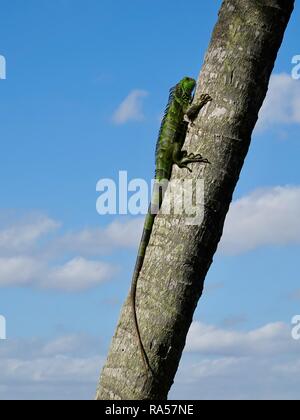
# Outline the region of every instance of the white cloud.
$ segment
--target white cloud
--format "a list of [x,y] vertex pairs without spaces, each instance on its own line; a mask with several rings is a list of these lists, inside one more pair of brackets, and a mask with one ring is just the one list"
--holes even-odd
[[84,383],[99,370],[100,358],[81,359],[73,358],[67,358],[63,356],[56,356],[58,357],[50,358],[36,359],[31,361],[17,360],[13,359],[3,360],[0,361],[1,378],[6,377],[8,381],[17,377],[22,382],[44,383],[55,382],[65,382],[74,381]]
[[[235,255],[248,252],[262,246],[300,244],[300,200],[300,186],[278,186],[276,187],[257,190],[242,198],[232,203],[225,225],[223,237],[219,249],[221,253],[228,255]],[[116,220],[104,228],[92,227],[73,232],[67,233],[53,240],[49,247],[53,253],[73,253],[86,256],[97,256],[123,248],[137,248],[143,228],[144,218],[136,218],[131,220],[123,222]]]
[[276,74],[271,77],[269,89],[266,99],[260,112],[257,128],[261,130],[280,124],[300,124],[300,85],[299,81],[293,79],[290,74],[283,73],[281,74]]
[[71,260],[62,265],[52,268],[45,262],[41,261],[37,258],[21,257],[10,257],[8,258],[0,258],[0,287],[30,286],[36,288],[51,289],[69,292],[78,292],[95,287],[112,278],[118,270],[112,265],[98,261],[92,261],[79,257]]
[[71,334],[67,335],[61,336],[50,341],[45,343],[41,343],[39,350],[39,355],[44,357],[51,356],[73,356],[80,357],[89,355],[94,352],[92,350],[98,347],[99,342],[90,336],[86,334]]
[[219,399],[299,399],[300,379],[299,373],[300,363],[299,351],[300,347],[300,341],[294,341],[291,336],[291,327],[281,322],[273,323],[251,331],[244,331],[228,330],[206,325],[199,322],[194,322],[188,336],[187,345],[175,383],[170,395],[171,399],[206,399],[210,400]]
[[187,340],[186,351],[193,352],[198,352],[202,354],[211,355],[233,356],[274,355],[294,350],[295,352],[299,352],[300,348],[300,344],[292,339],[290,327],[283,323],[277,323],[269,324],[261,328],[248,332],[241,332],[233,330],[221,329],[198,322],[194,322],[191,327]]
[[50,246],[51,252],[75,252],[76,254],[87,255],[98,255],[110,252],[120,248],[136,248],[142,232],[144,220],[142,217],[124,222],[114,221],[105,228],[92,227],[73,232],[67,233],[59,238],[55,238]]
[[[9,216],[9,221],[0,213],[0,287],[30,286],[36,288],[51,289],[69,292],[78,292],[95,287],[112,278],[118,271],[116,266],[98,260],[99,255],[115,251],[119,248],[133,248],[137,246],[142,230],[143,220],[139,218],[122,223],[116,220],[105,228],[92,227],[64,234],[55,232],[61,224],[45,216],[38,214],[30,214],[20,220]],[[96,259],[85,258],[86,255],[97,257]],[[57,259],[66,262],[57,264]]]
[[116,270],[112,265],[97,261],[90,261],[80,257],[71,260],[64,265],[54,269],[50,269],[45,281],[41,281],[41,285],[46,288],[72,292],[85,290],[96,286],[112,278],[116,272]]
[[141,90],[133,90],[123,101],[115,112],[113,116],[113,122],[116,124],[123,124],[129,121],[140,121],[144,119],[143,106],[143,99],[148,96],[148,92]]
[[230,209],[225,225],[223,237],[219,249],[222,253],[227,254],[234,255],[249,251],[262,246],[271,245],[277,245],[300,244],[300,187],[287,186],[285,187],[277,187],[256,191],[245,197],[233,203]]
[[32,283],[34,279],[42,273],[42,264],[38,261],[32,258],[26,257],[10,257],[6,258],[0,258],[0,287],[15,286],[23,286]]
[[284,354],[276,358],[234,357],[226,357],[214,359],[206,358],[193,358],[184,356],[173,388],[170,395],[170,399],[193,400],[299,400],[299,394],[300,384],[299,367],[300,359],[295,355],[290,362],[288,357]]
[[[298,399],[300,386],[300,359],[299,355],[300,343],[292,340],[289,326],[280,322],[267,325],[251,331],[229,331],[195,322],[190,331],[187,345],[174,386],[170,395],[171,399],[292,399]],[[100,356],[101,351],[98,339],[83,334],[71,334],[45,341],[40,339],[20,339],[1,342],[0,351],[0,399],[87,399],[94,397],[99,374],[105,358]]]
[[40,238],[56,230],[61,224],[51,219],[46,216],[37,214],[31,214],[26,217],[16,221],[10,222],[8,226],[3,226],[3,221],[0,217],[0,253],[13,252],[17,252],[28,251],[29,248],[33,247]]
[[[49,234],[58,227],[58,223],[44,216],[39,215],[35,220],[31,217],[30,224],[25,222],[1,226],[0,235],[2,242],[0,261],[0,287],[29,285],[33,287],[77,292],[95,287],[112,278],[117,272],[116,268],[111,265],[98,260],[100,255],[120,249],[133,248],[137,247],[140,238],[143,225],[143,218],[135,219],[124,222],[116,221],[104,228],[92,227],[51,237]],[[232,204],[225,224],[224,233],[219,249],[221,253],[228,255],[235,255],[253,250],[262,246],[277,245],[300,244],[300,187],[285,186],[256,191]],[[64,264],[56,264],[56,258],[66,260]],[[43,242],[39,243],[40,237],[44,238]]]
[[80,334],[74,334],[56,338],[50,341],[18,339],[1,342],[0,353],[0,399],[34,399],[92,399],[95,394],[96,386],[103,359],[100,355],[99,341],[91,337]]
[[[104,228],[92,227],[51,237],[48,235],[60,225],[45,216],[38,216],[36,220],[32,218],[30,223],[17,223],[2,227],[0,234],[2,245],[0,260],[0,287],[29,285],[33,287],[77,292],[100,285],[105,281],[111,279],[117,272],[116,268],[111,265],[98,260],[100,255],[120,249],[133,248],[137,247],[140,238],[143,225],[143,218],[135,219],[124,222],[116,221]],[[300,244],[300,187],[285,186],[256,191],[232,204],[224,229],[224,234],[219,249],[221,253],[228,255],[235,255],[253,250],[262,246]],[[66,260],[64,264],[56,264],[56,258]],[[39,243],[40,238],[44,236],[43,242]],[[27,251],[25,245],[29,245]]]
[[127,247],[133,248],[137,246],[139,241],[141,237],[142,232],[144,223],[144,218],[139,218],[137,219],[131,220],[127,222],[123,223],[116,221],[112,223],[107,227],[106,232],[108,240],[111,244],[111,246],[116,247],[129,248]]

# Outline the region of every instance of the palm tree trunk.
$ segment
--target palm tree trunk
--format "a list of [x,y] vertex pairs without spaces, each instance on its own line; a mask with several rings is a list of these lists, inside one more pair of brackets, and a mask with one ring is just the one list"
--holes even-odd
[[[185,147],[189,152],[200,153],[212,163],[206,166],[194,165],[194,173],[188,176],[195,180],[203,178],[205,182],[205,203],[204,220],[200,226],[188,226],[183,217],[161,215],[157,216],[145,262],[139,281],[137,300],[139,323],[144,345],[156,377],[147,376],[139,351],[129,301],[125,303],[106,363],[101,375],[97,396],[98,400],[163,400],[167,398],[176,373],[196,306],[203,290],[204,281],[211,264],[223,231],[224,223],[241,170],[250,145],[252,132],[257,121],[259,111],[267,92],[271,72],[294,6],[294,0],[224,0],[199,79],[196,99],[203,93],[207,93],[214,99],[201,113],[199,118],[189,132]],[[173,169],[173,179],[187,178],[187,170]]]

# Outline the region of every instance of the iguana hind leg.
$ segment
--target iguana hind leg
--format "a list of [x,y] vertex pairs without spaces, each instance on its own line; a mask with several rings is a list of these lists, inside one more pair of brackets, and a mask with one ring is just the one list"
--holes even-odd
[[188,169],[192,173],[192,169],[187,165],[194,163],[200,163],[209,164],[210,162],[206,159],[201,156],[203,155],[198,154],[196,155],[192,153],[188,155],[188,152],[184,150],[182,151],[177,148],[179,147],[175,147],[174,149],[173,156],[173,161],[179,168],[183,168]]
[[188,157],[181,160],[181,164],[201,163],[210,164],[209,160],[205,158],[204,158],[200,155],[198,155],[193,158],[190,158]]
[[195,159],[201,159],[203,158],[201,154],[199,154],[195,155],[194,153],[188,154],[186,151],[186,155],[183,157],[187,157],[186,158],[194,160]]

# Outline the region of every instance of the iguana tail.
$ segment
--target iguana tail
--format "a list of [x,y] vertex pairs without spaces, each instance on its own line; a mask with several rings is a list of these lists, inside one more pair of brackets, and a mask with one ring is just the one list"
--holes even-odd
[[150,365],[148,357],[143,344],[141,336],[137,317],[136,302],[136,298],[137,286],[140,273],[142,269],[145,257],[147,247],[149,243],[154,223],[155,215],[151,215],[151,208],[150,208],[146,217],[144,228],[140,245],[136,263],[133,276],[131,290],[131,301],[132,309],[134,320],[135,328],[139,344],[140,350],[146,370],[152,371]]
[[[157,187],[154,188],[152,199],[144,225],[143,232],[133,276],[132,281],[130,297],[134,321],[135,328],[139,344],[141,354],[146,370],[153,374],[148,357],[143,344],[139,327],[137,315],[136,305],[136,301],[137,287],[138,281],[144,262],[147,248],[149,243],[153,228],[155,218],[161,206],[164,194],[165,188]],[[156,174],[156,182],[157,180],[159,183],[158,174]],[[159,178],[164,179],[161,175]]]

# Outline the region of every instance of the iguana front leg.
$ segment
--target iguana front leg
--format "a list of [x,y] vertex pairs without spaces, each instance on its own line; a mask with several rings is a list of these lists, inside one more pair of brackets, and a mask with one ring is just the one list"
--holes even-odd
[[185,117],[185,121],[189,122],[189,123],[193,124],[197,117],[198,117],[199,113],[201,110],[207,103],[212,101],[212,98],[207,94],[202,94],[199,99],[197,103],[192,105],[186,112]]

